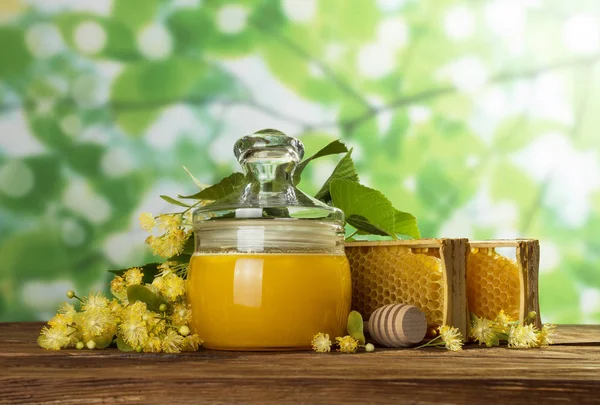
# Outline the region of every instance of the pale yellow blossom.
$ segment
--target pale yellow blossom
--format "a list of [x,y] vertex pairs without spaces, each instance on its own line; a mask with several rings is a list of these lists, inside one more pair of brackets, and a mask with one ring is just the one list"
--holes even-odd
[[358,348],[359,341],[348,335],[347,336],[341,337],[336,337],[336,340],[339,347],[338,351],[345,353],[355,353]]
[[125,280],[122,276],[116,276],[111,280],[110,285],[110,289],[113,296],[119,299],[124,299],[127,295],[127,291],[126,287]]
[[90,340],[102,336],[114,335],[116,332],[116,320],[108,308],[98,308],[96,309],[88,309],[83,312],[82,317],[82,323],[81,328],[84,340]]
[[162,345],[163,352],[168,353],[178,353],[182,350],[184,342],[184,337],[179,334],[173,330],[169,330],[162,339]]
[[480,318],[472,314],[473,321],[470,330],[470,336],[481,345],[481,344],[485,344],[489,347],[499,345],[498,330],[494,322],[484,318]]
[[538,336],[538,345],[544,347],[542,346],[547,346],[553,344],[553,338],[555,334],[555,331],[556,325],[552,324],[544,324],[541,330],[539,331]]
[[462,334],[460,332],[457,328],[446,325],[438,327],[439,334],[447,350],[454,351],[458,351],[462,350],[463,340]]
[[138,346],[144,346],[148,338],[148,331],[145,322],[139,317],[130,316],[124,319],[119,326],[119,332],[125,342],[132,347],[135,348]]
[[533,325],[527,324],[520,324],[511,326],[508,336],[508,348],[531,348],[539,346],[538,339],[538,332],[537,328]]
[[185,280],[178,276],[174,274],[170,274],[164,277],[164,284],[160,291],[165,298],[171,302],[175,301],[180,297],[184,295],[186,291],[186,284]]
[[58,326],[67,328],[73,321],[73,315],[70,315],[59,313],[52,318],[48,321],[48,325],[53,326]]
[[173,305],[173,309],[171,317],[173,325],[180,326],[190,324],[192,316],[191,310],[188,305],[182,303],[178,303]]
[[139,268],[135,267],[126,271],[123,276],[125,283],[127,287],[134,285],[138,285],[142,283],[143,275],[143,271]]
[[57,312],[60,314],[63,314],[68,316],[73,317],[77,312],[73,305],[69,303],[65,302],[64,302],[60,304]]
[[330,352],[332,343],[330,339],[328,334],[322,333],[317,333],[313,338],[311,343],[313,351],[321,353]]
[[146,352],[158,353],[162,351],[161,339],[157,336],[153,334],[152,335],[148,337],[143,346],[143,351]]
[[182,214],[165,214],[158,217],[158,228],[162,231],[166,233],[171,233],[177,231],[182,224]]
[[109,301],[102,293],[90,293],[88,296],[84,297],[81,307],[83,311],[99,309],[104,309],[108,307]]
[[43,348],[50,350],[59,350],[65,347],[69,344],[71,340],[70,335],[69,337],[70,332],[68,328],[63,326],[54,326],[49,328],[45,327],[43,328],[39,337],[38,338],[38,344]]
[[198,335],[194,334],[187,336],[184,339],[182,347],[182,351],[197,351],[199,347],[203,342],[203,341]]
[[143,230],[147,232],[151,232],[155,226],[156,222],[154,217],[151,213],[145,212],[140,214],[139,219],[140,225]]

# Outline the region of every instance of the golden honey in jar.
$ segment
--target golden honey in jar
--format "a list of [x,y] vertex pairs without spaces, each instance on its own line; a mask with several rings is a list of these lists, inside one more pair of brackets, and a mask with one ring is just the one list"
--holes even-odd
[[225,198],[194,211],[194,220],[196,251],[190,263],[188,274],[188,299],[191,305],[194,331],[202,337],[205,348],[229,350],[288,350],[309,348],[313,335],[318,332],[328,333],[331,337],[344,335],[351,301],[351,286],[349,266],[343,247],[344,221],[342,212],[302,193],[292,183],[294,169],[303,156],[303,147],[300,141],[273,130],[264,130],[240,139],[235,146],[234,151],[245,172],[247,184]]

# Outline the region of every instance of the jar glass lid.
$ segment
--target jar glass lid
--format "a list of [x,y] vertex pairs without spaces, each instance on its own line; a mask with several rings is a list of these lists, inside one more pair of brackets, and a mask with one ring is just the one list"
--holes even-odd
[[343,212],[303,193],[294,184],[294,172],[304,155],[304,147],[301,141],[276,130],[265,129],[239,139],[234,146],[234,153],[243,170],[245,184],[235,188],[232,193],[221,199],[208,204],[194,211],[194,220],[196,224],[207,221],[232,220],[262,220],[274,219],[290,221],[305,220],[327,223],[343,227],[344,221]]

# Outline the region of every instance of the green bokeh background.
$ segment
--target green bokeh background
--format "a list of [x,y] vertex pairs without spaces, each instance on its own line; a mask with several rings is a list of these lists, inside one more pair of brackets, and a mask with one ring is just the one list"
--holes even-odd
[[[486,238],[532,237],[541,239],[541,300],[543,320],[564,323],[600,322],[600,70],[600,2],[579,0],[239,0],[151,0],[1,0],[0,9],[0,321],[48,319],[69,288],[82,293],[106,288],[107,270],[138,264],[153,259],[143,245],[144,235],[136,225],[140,211],[164,212],[170,208],[157,195],[193,192],[194,186],[180,166],[186,165],[200,180],[210,184],[237,168],[230,149],[238,137],[270,126],[302,139],[309,153],[339,137],[353,147],[362,182],[383,191],[398,208],[417,215],[423,236]],[[335,163],[326,159],[313,165],[301,183],[307,192],[318,189]]]

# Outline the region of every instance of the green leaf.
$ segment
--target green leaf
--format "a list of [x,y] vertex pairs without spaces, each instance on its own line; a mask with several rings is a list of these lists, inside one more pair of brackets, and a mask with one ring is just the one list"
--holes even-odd
[[193,195],[187,196],[179,196],[180,198],[206,200],[218,200],[227,196],[240,187],[246,184],[245,177],[243,173],[236,172],[226,177],[216,184],[206,188],[203,190]]
[[160,305],[165,304],[168,308],[170,303],[158,295],[154,293],[147,288],[141,285],[132,285],[127,288],[127,298],[130,303],[134,303],[138,301],[141,301],[147,304],[148,309],[155,312],[160,312],[159,309]]
[[338,179],[344,179],[357,182],[359,181],[358,175],[355,168],[354,163],[351,157],[352,149],[339,161],[332,173],[315,196],[315,198],[320,200],[326,203],[330,203],[331,199],[329,188],[331,181]]
[[352,337],[358,341],[361,345],[365,345],[366,341],[363,330],[363,319],[361,315],[358,311],[352,310],[348,316],[347,323],[347,333]]
[[375,235],[386,236],[390,235],[386,231],[382,230],[375,226],[370,223],[368,219],[362,216],[358,215],[351,215],[346,218],[346,222],[354,227],[359,230],[359,234],[370,234]]
[[138,110],[140,106],[164,106],[177,101],[189,94],[194,84],[198,82],[208,71],[206,63],[198,60],[179,58],[173,58],[160,61],[144,61],[130,64],[126,66],[113,83],[111,90],[111,102],[114,108]]
[[108,337],[104,336],[97,336],[99,337],[94,337],[93,339],[96,344],[96,348],[99,349],[104,349],[110,346],[113,341],[113,336]]
[[151,107],[147,108],[143,108],[132,110],[115,109],[115,121],[124,132],[130,135],[139,136],[143,134],[146,129],[150,126],[159,115],[162,110],[162,107]]
[[[0,192],[0,206],[7,208],[16,212],[33,212],[37,214],[45,211],[46,207],[55,203],[62,193],[66,183],[63,171],[63,161],[60,155],[54,154],[41,154],[36,156],[27,157],[20,159],[12,159],[2,164],[3,169],[0,175],[0,183],[2,183],[4,192]],[[12,189],[11,194],[5,192]]]
[[2,27],[0,30],[0,49],[2,49],[3,54],[2,63],[0,63],[0,78],[17,73],[22,72],[28,66],[32,59],[30,54],[26,49],[23,31],[19,29],[8,27]]
[[420,232],[418,227],[418,223],[416,217],[409,213],[403,212],[395,209],[395,222],[394,229],[396,234],[408,236],[410,238],[420,238]]
[[346,145],[339,140],[335,140],[329,144],[324,147],[313,155],[308,158],[304,160],[299,164],[294,173],[294,184],[298,184],[301,179],[301,175],[306,166],[313,160],[321,157],[331,155],[348,152]]
[[194,183],[199,189],[201,191],[208,187],[208,186],[203,183],[194,176],[186,166],[183,166],[183,168],[190,177]]
[[123,340],[121,336],[118,336],[116,340],[117,346],[118,349],[123,352],[130,352],[134,350],[134,348],[128,344]]
[[385,234],[397,240],[397,233],[414,238],[420,237],[416,221],[412,215],[400,212],[393,207],[391,203],[381,192],[362,185],[354,181],[343,179],[337,179],[330,182],[330,191],[333,205],[343,210],[346,216],[346,221],[360,231],[380,235]]
[[160,195],[160,198],[169,203],[175,205],[182,207],[188,208],[191,207],[190,205],[186,204],[175,199],[171,197],[164,195]]
[[333,205],[341,209],[345,214],[349,223],[357,229],[369,232],[373,230],[371,226],[365,226],[365,221],[393,238],[396,238],[394,229],[395,221],[395,211],[391,203],[383,194],[378,191],[359,184],[353,181],[343,179],[333,180],[330,184],[330,191]]
[[160,4],[160,0],[114,0],[112,8],[112,16],[117,20],[136,30],[148,23],[152,22],[158,9]]
[[[142,282],[147,284],[151,284],[157,274],[161,273],[157,266],[162,263],[149,263],[143,266],[139,267],[142,271],[143,275]],[[123,274],[129,269],[121,269],[117,270],[108,270],[108,272],[112,273],[119,276],[123,276]]]

